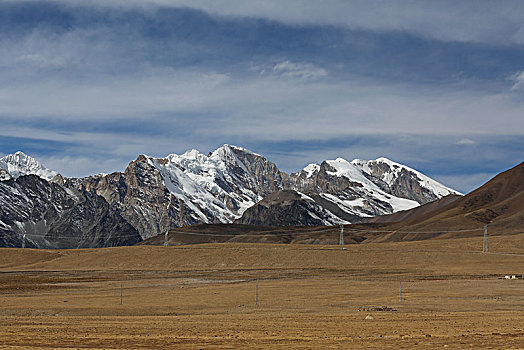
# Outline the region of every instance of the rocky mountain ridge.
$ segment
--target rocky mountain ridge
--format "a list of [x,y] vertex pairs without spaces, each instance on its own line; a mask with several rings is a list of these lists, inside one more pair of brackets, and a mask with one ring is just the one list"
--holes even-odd
[[[330,225],[342,223],[358,222],[360,218],[388,214],[417,206],[456,191],[448,188],[412,169],[382,158],[368,162],[357,160],[349,162],[341,158],[307,166],[298,173],[288,174],[279,170],[277,166],[262,156],[243,148],[226,144],[206,155],[196,150],[190,150],[181,155],[171,154],[163,158],[158,158],[142,155],[130,163],[124,172],[78,178],[63,179],[58,173],[47,170],[43,173],[44,166],[18,168],[15,173],[7,163],[0,163],[0,171],[4,170],[6,182],[25,174],[44,174],[53,185],[75,193],[96,195],[106,203],[109,211],[117,214],[138,232],[143,239],[163,233],[174,227],[203,223],[229,223],[244,219],[243,215],[259,219],[263,211],[253,215],[257,202],[266,208],[277,206],[265,211],[271,216],[273,225]],[[289,201],[280,201],[281,197],[292,198],[293,205],[289,206]],[[18,152],[18,158],[23,159],[25,155]],[[25,163],[33,163],[27,158]],[[285,203],[285,208],[277,208]]]
[[[196,150],[190,150],[181,155],[171,154],[163,158],[156,158],[143,155],[132,162],[124,172],[75,180],[78,185],[95,191],[121,210],[123,216],[146,238],[163,233],[171,228],[198,223],[222,223],[241,222],[244,214],[269,195],[282,191],[296,191],[298,202],[303,201],[299,206],[308,212],[299,215],[303,220],[291,220],[281,215],[282,220],[271,222],[277,225],[287,225],[334,224],[354,222],[363,217],[387,214],[411,208],[441,197],[446,194],[456,192],[430,179],[440,189],[446,189],[438,193],[423,182],[428,179],[421,174],[404,166],[391,185],[345,160],[325,161],[318,165],[310,165],[298,173],[290,174],[280,171],[276,165],[260,155],[243,148],[226,144],[206,155]],[[408,194],[412,199],[393,195],[390,190],[394,187]],[[410,193],[410,188],[417,188],[420,193]]]
[[141,238],[136,229],[121,217],[119,212],[110,207],[104,199],[93,192],[71,189],[54,182],[46,180],[36,175],[22,175],[15,179],[0,181],[0,247],[66,248],[101,247],[123,245],[130,245],[140,242]]

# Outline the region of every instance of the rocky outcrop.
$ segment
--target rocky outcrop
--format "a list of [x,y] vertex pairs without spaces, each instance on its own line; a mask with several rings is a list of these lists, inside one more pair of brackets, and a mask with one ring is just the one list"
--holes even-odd
[[260,196],[264,197],[271,193],[284,189],[289,181],[289,175],[280,171],[276,165],[260,155],[239,147],[226,145],[236,156],[239,161],[244,165],[251,180],[246,183],[246,187]]
[[[86,178],[78,184],[78,188],[90,191],[94,191],[101,196],[131,224],[139,232],[142,237],[150,237],[164,232],[173,227],[184,225],[189,225],[201,222],[199,217],[195,217],[188,208],[180,210],[184,206],[184,202],[172,195],[165,185],[162,177],[159,172],[146,156],[141,155],[127,167],[123,174],[118,172],[103,176],[98,176]],[[179,216],[182,211],[182,218]]]
[[101,247],[135,244],[141,240],[137,230],[126,221],[115,208],[111,207],[107,201],[93,191],[83,190],[73,190],[55,182],[49,182],[35,175],[25,175],[18,178],[0,182],[0,246],[17,247],[60,248]]
[[244,212],[241,218],[235,221],[236,224],[242,224],[272,226],[317,226],[325,224],[327,218],[333,219],[331,223],[337,223],[337,218],[328,211],[319,206],[312,198],[291,190],[284,190],[271,193],[262,200]]
[[9,174],[7,170],[0,168],[0,181],[3,181],[8,180],[12,178],[10,174]]
[[358,221],[358,218],[389,214],[399,210],[409,209],[418,205],[415,201],[395,196],[384,190],[388,188],[386,184],[380,184],[381,180],[372,181],[369,175],[363,172],[346,160],[340,158],[335,160],[325,161],[318,165],[314,164],[307,167],[300,172],[291,175],[289,187],[298,191],[302,192],[315,199],[318,204],[327,209],[337,216],[347,221],[348,216],[353,218],[350,222]]

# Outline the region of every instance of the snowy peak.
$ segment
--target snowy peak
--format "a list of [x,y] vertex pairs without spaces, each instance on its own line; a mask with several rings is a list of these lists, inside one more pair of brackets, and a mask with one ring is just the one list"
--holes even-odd
[[338,158],[335,160],[326,160],[325,163],[331,167],[335,171],[327,171],[328,174],[335,176],[342,176],[346,178],[351,181],[360,183],[363,185],[368,186],[375,187],[373,183],[369,179],[365,177],[361,170],[354,165],[348,161],[342,158]]
[[[204,154],[195,149],[192,149],[187,151],[180,156],[178,157],[194,160],[202,159],[206,156]],[[173,154],[172,154],[167,157],[175,157],[179,155]]]
[[50,170],[46,168],[36,159],[31,157],[20,151],[0,158],[0,169],[3,169],[5,172],[1,172],[4,176],[6,171],[11,177],[18,178],[19,176],[32,174],[43,178],[47,180],[50,180],[58,174],[56,171]]
[[412,198],[423,204],[423,199],[434,200],[452,194],[462,195],[459,192],[443,185],[418,171],[384,157],[380,157],[375,160],[371,160],[367,161],[359,159],[354,159],[351,163],[367,174],[383,182],[391,189],[392,193],[407,195],[407,191],[420,195],[418,199]]
[[235,151],[236,147],[225,144],[211,153],[209,157],[214,161],[218,162],[222,162],[230,166],[235,166],[240,168],[247,173],[248,170],[238,157]]
[[358,222],[359,218],[387,214],[413,208],[417,206],[443,197],[450,194],[457,194],[459,193],[445,186],[415,170],[383,157],[371,161],[356,159],[350,162],[342,158],[331,160],[326,160],[319,164],[309,164],[302,171],[291,175],[289,188],[294,190],[306,193],[322,206],[342,220],[353,222]]
[[[245,210],[260,200],[265,193],[257,177],[257,166],[253,167],[254,162],[269,162],[261,156],[241,147],[226,144],[206,155],[194,149],[187,151],[181,155],[171,154],[164,158],[156,159],[147,157],[150,164],[156,168],[169,192],[185,202],[198,217],[204,222],[211,222],[215,220],[222,222],[230,222],[241,215]],[[199,208],[204,208],[212,212],[211,216]],[[261,177],[267,177],[265,173]]]
[[262,157],[261,155],[253,152],[252,151],[242,147],[234,145],[226,144],[225,144],[217,149],[217,150],[224,149],[228,149],[233,151],[245,153],[253,155]]
[[411,199],[393,195],[384,188],[375,183],[372,178],[352,163],[342,158],[324,161],[320,164],[311,164],[307,166],[300,172],[291,176],[291,188],[297,191],[303,192],[315,198],[317,202],[344,221],[351,222],[360,217],[367,217],[386,214],[415,207],[419,204]]

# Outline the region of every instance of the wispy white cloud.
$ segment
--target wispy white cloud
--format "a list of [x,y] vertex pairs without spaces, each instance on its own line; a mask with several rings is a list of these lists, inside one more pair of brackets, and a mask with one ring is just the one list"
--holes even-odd
[[461,139],[455,144],[460,145],[471,145],[476,144],[476,142],[468,138],[463,138]]
[[[427,134],[473,134],[512,135],[524,129],[524,120],[520,117],[524,102],[508,93],[494,93],[404,84],[394,84],[355,77],[349,81],[322,81],[304,85],[301,79],[275,79],[271,77],[251,76],[232,78],[227,74],[188,72],[168,69],[146,71],[131,75],[107,77],[78,82],[67,79],[48,78],[42,81],[6,82],[0,88],[0,116],[47,120],[51,119],[79,122],[102,122],[108,118],[140,121],[145,118],[160,121],[165,120],[168,127],[175,120],[191,123],[203,135],[221,133],[225,136],[240,134],[249,134],[268,139],[305,138],[336,137],[350,133],[396,134],[405,132]],[[285,70],[280,71],[292,74],[302,74],[300,70]],[[199,124],[199,118],[205,118],[206,124]]]
[[292,62],[288,60],[275,64],[271,70],[282,77],[293,79],[306,80],[315,80],[319,78],[327,76],[327,71],[310,63],[296,62]]
[[514,82],[513,83],[512,90],[517,90],[522,88],[523,86],[524,88],[524,71],[519,71],[510,76],[509,80]]

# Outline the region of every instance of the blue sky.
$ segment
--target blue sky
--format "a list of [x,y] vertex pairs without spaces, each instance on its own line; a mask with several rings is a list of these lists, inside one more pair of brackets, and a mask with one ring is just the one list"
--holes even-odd
[[397,1],[215,0],[169,1],[88,1],[0,1],[0,155],[21,150],[40,159],[45,165],[69,176],[83,176],[101,172],[120,171],[141,153],[159,157],[195,148],[205,153],[225,143],[236,144],[262,154],[290,173],[310,163],[338,157],[371,159],[384,156],[417,169],[442,182],[466,193],[496,174],[524,160],[524,1]]

